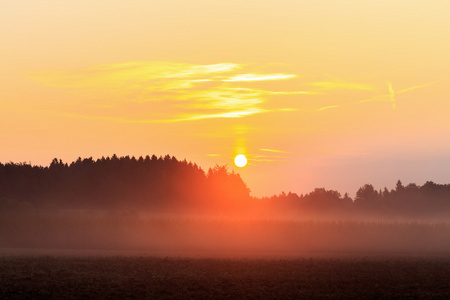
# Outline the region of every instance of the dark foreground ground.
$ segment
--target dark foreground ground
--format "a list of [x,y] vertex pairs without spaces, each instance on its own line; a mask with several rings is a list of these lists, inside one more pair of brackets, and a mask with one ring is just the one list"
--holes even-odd
[[362,299],[406,299],[417,298],[450,299],[450,257],[362,257],[274,259],[242,259],[232,258],[226,259],[134,257],[118,256],[48,256],[42,255],[26,256],[2,255],[0,259],[0,299],[198,299],[302,299],[321,298]]

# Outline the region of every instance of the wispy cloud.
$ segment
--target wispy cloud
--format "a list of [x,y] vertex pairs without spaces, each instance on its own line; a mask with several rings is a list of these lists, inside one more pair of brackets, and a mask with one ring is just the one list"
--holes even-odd
[[262,148],[258,150],[268,152],[279,153],[288,153],[288,152],[280,150],[272,149],[264,148]]
[[[272,95],[307,95],[316,93],[308,91],[271,91],[263,89],[255,89],[239,86],[239,82],[250,81],[283,80],[295,77],[297,75],[280,73],[260,74],[247,73],[243,74],[229,75],[245,67],[244,65],[232,63],[222,63],[206,65],[197,65],[180,63],[160,62],[131,62],[120,64],[103,65],[71,70],[51,70],[33,73],[29,76],[47,86],[72,89],[76,91],[86,91],[92,103],[82,102],[89,107],[90,115],[95,118],[131,122],[147,123],[154,122],[173,122],[190,121],[219,118],[239,118],[255,114],[266,113],[274,111],[289,111],[295,109],[288,107],[269,108],[264,105]],[[114,118],[98,108],[96,115],[91,112],[95,108],[108,106],[111,111],[116,106],[116,113],[120,107],[122,115]],[[141,104],[141,109],[136,109],[137,104],[158,103],[157,111]],[[126,107],[134,103],[133,116],[125,115]],[[78,111],[73,115],[83,114]]]
[[238,92],[247,92],[252,93],[256,95],[316,95],[321,94],[320,92],[310,91],[271,91],[259,89],[249,88],[231,88],[231,87],[226,89]]
[[256,155],[251,157],[251,161],[256,162],[275,162],[284,161],[284,157],[280,156],[276,156],[272,155],[273,156],[263,155]]
[[254,162],[279,162],[284,160],[278,159],[262,158],[252,158],[251,160]]
[[234,76],[227,79],[221,80],[224,81],[233,82],[254,81],[280,80],[289,79],[295,77],[296,77],[296,75],[290,74],[242,74],[240,75]]
[[242,111],[234,111],[222,113],[210,114],[196,114],[181,116],[180,117],[166,120],[162,120],[154,121],[155,122],[159,122],[163,123],[170,122],[174,122],[189,121],[206,119],[217,118],[239,118],[250,115],[255,114],[267,112],[269,111],[261,109],[255,108],[254,109],[250,109]]
[[286,155],[288,155],[288,152],[286,151],[270,148],[261,148],[258,150],[264,152],[260,154],[255,154],[250,157],[251,161],[256,162],[278,162],[283,161],[286,159]]
[[185,114],[174,116],[168,119],[145,119],[131,118],[111,116],[88,114],[72,113],[63,112],[59,114],[64,116],[82,118],[86,119],[99,120],[112,121],[122,123],[173,123],[185,121],[190,121],[206,119],[221,118],[239,118],[255,114],[261,113],[270,112],[269,110],[257,109],[248,109],[250,110],[239,111],[235,111],[223,113],[209,114]]
[[223,63],[207,65],[195,65],[182,63],[160,62],[128,62],[128,63],[101,65],[84,68],[67,70],[50,70],[31,73],[30,77],[50,86],[65,87],[100,87],[113,85],[131,84],[140,85],[154,79],[184,79],[201,76],[229,72],[241,68],[241,65],[232,63]]
[[320,111],[330,109],[339,107],[339,105],[330,105],[332,106],[328,106],[320,108],[317,110]]

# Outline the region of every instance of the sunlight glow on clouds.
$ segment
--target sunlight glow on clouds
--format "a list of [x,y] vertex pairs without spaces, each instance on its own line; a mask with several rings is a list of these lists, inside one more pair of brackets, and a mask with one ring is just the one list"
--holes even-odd
[[[314,94],[314,92],[302,91],[272,91],[261,89],[238,87],[239,81],[256,81],[288,79],[297,76],[282,74],[250,74],[238,75],[223,79],[224,74],[233,72],[245,66],[233,63],[222,63],[207,65],[197,65],[180,63],[160,62],[130,62],[119,64],[103,65],[71,70],[51,70],[32,73],[31,77],[47,86],[80,90],[91,89],[90,94],[92,104],[90,108],[108,105],[110,107],[115,105],[122,108],[133,103],[144,103],[154,102],[159,104],[159,115],[155,115],[155,111],[150,111],[138,118],[121,115],[117,117],[105,116],[103,111],[98,111],[97,118],[101,119],[116,120],[120,122],[171,122],[190,121],[217,118],[239,118],[254,114],[276,111],[290,111],[294,108],[279,107],[270,109],[263,107],[269,96],[278,95]],[[161,111],[167,112],[161,117]],[[143,105],[142,115],[145,109]]]
[[223,113],[209,114],[182,114],[177,116],[170,119],[137,119],[120,117],[116,117],[97,115],[88,115],[72,113],[61,113],[61,115],[65,116],[96,120],[100,120],[111,121],[122,123],[172,123],[186,121],[190,121],[206,119],[221,118],[239,118],[254,114],[269,112],[268,110],[259,109],[255,108],[241,111],[235,111]]
[[340,107],[337,105],[333,105],[324,107],[318,109],[318,111],[320,111],[328,109]]
[[[297,79],[280,86],[287,79],[294,79],[298,75],[281,73],[253,74],[251,66],[234,63],[219,63],[206,65],[166,62],[129,62],[117,64],[103,65],[67,70],[51,70],[34,72],[30,77],[46,86],[64,89],[82,96],[71,100],[71,106],[63,103],[55,106],[54,111],[67,116],[131,123],[167,123],[222,118],[243,118],[251,115],[274,112],[305,111],[316,112],[344,106],[348,107],[359,102],[380,101],[390,102],[395,110],[396,104],[395,95],[435,84],[443,80],[418,85],[395,92],[391,83],[387,82],[386,94],[374,94],[375,86],[341,79],[308,81]],[[352,93],[363,90],[369,97],[365,100],[353,99]],[[349,95],[344,98],[332,96],[343,91]],[[296,86],[310,87],[312,89],[292,90]],[[272,89],[268,90],[266,81],[271,81]],[[315,95],[320,96],[322,100],[316,103]]]
[[193,120],[197,120],[215,118],[238,118],[253,114],[267,112],[267,111],[262,109],[254,108],[255,109],[251,109],[243,111],[235,111],[223,113],[213,114],[202,114],[192,115],[190,116],[188,115],[184,117],[182,115],[180,118],[168,120],[163,120],[160,122],[176,122]]
[[222,81],[236,82],[241,81],[259,81],[274,80],[278,80],[289,79],[295,77],[296,77],[296,75],[288,74],[241,74],[243,75],[238,75]]
[[274,162],[278,162],[285,161],[285,158],[286,160],[289,153],[289,152],[281,150],[268,148],[262,148],[258,150],[263,152],[260,154],[256,154],[256,153],[250,156],[250,161],[260,163]]
[[154,79],[176,79],[189,78],[217,73],[223,73],[232,71],[241,67],[240,65],[232,63],[222,63],[207,65],[195,65],[182,63],[162,62],[130,62],[118,64],[102,65],[71,70],[53,70],[37,72],[30,76],[47,85],[61,87],[72,87],[101,86],[108,85],[112,83],[117,84],[128,82],[141,83]]
[[281,153],[288,153],[285,151],[280,150],[272,149],[263,148],[258,150],[268,152]]

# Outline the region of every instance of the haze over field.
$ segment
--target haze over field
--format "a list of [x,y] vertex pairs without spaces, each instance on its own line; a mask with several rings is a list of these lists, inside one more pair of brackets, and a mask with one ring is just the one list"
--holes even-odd
[[216,164],[234,166],[233,159],[238,154],[246,154],[248,161],[247,167],[236,169],[256,197],[269,196],[284,191],[308,193],[318,186],[351,193],[368,182],[379,188],[393,188],[397,179],[422,185],[428,180],[446,184],[450,179],[449,107],[450,20],[447,15],[449,4],[444,1],[288,1],[117,1],[5,1],[0,4],[0,46],[3,58],[0,79],[0,162],[29,162],[47,166],[55,156],[69,162],[79,157],[123,155],[138,156],[154,152],[157,156],[168,154],[194,161],[206,170]]
[[0,164],[0,248],[21,249],[18,253],[23,253],[23,249],[60,249],[108,251],[121,251],[132,254],[143,253],[152,255],[213,256],[280,257],[325,254],[401,254],[440,255],[450,252],[450,225],[448,221],[450,214],[450,185],[439,185],[430,181],[422,186],[411,184],[405,186],[398,180],[395,189],[376,190],[368,183],[357,190],[355,200],[336,191],[318,188],[306,194],[285,193],[263,198],[251,197],[249,190],[238,174],[218,166],[205,172],[195,164],[168,156],[159,158],[153,155],[139,158],[114,156],[100,159],[79,159],[69,165],[55,159],[49,167],[41,167],[24,164]]

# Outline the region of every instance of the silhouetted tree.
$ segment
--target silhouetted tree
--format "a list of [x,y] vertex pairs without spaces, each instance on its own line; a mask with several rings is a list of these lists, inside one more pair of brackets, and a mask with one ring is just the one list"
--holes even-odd
[[370,209],[379,208],[380,204],[379,199],[379,194],[374,188],[371,184],[365,184],[363,187],[359,188],[359,189],[356,194],[355,201],[355,205],[363,209]]
[[247,208],[250,198],[250,190],[243,181],[239,175],[233,171],[232,172],[228,172],[227,166],[221,166],[217,165],[213,168],[209,168],[206,179],[206,183],[208,191],[208,196],[215,205],[219,205],[222,209],[229,210],[235,210]]

